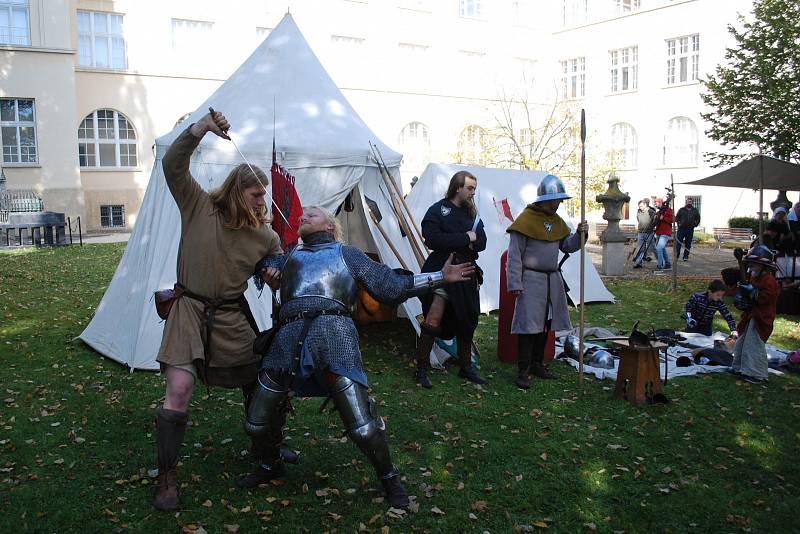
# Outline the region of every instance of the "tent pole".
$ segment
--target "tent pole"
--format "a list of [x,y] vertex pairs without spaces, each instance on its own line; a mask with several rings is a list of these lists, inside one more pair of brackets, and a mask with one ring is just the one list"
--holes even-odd
[[674,293],[677,289],[677,278],[678,262],[679,260],[677,252],[678,243],[677,234],[677,223],[675,217],[675,207],[676,205],[675,200],[676,198],[674,186],[674,178],[671,172],[671,187],[672,197],[673,221],[672,225],[673,229],[673,261],[671,289]]
[[408,267],[396,248],[385,231],[380,224],[374,212],[367,206],[367,210],[372,220],[382,236],[392,251],[404,270],[409,271]]
[[[579,285],[580,289],[579,294],[580,311],[579,336],[579,382],[581,387],[583,386],[584,364],[584,333],[585,311],[585,256],[586,234],[581,231],[580,238],[580,274]],[[581,109],[581,116],[580,132],[581,138],[581,157],[580,161],[581,171],[581,212],[580,222],[582,223],[585,218],[585,147],[586,133],[585,110]]]
[[759,211],[758,215],[759,223],[759,227],[758,244],[763,244],[763,209],[763,197],[764,183],[763,160],[762,150],[759,146],[759,155],[760,177],[759,200]]

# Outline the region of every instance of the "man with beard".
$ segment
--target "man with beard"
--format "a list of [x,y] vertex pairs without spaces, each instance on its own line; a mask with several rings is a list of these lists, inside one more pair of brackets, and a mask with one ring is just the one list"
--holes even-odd
[[586,221],[582,221],[572,235],[565,221],[556,212],[562,201],[571,198],[560,179],[552,175],[547,175],[538,186],[536,200],[526,208],[507,229],[510,234],[507,264],[507,290],[518,295],[510,333],[518,335],[518,375],[515,383],[519,388],[526,389],[530,387],[530,374],[545,379],[557,378],[543,363],[548,332],[552,330],[567,330],[572,328],[568,311],[565,287],[558,260],[559,252],[571,253],[580,249],[582,233],[585,239],[589,229]]
[[262,362],[258,377],[258,386],[249,400],[245,428],[259,444],[260,465],[249,475],[237,481],[240,487],[251,488],[285,474],[280,451],[290,392],[300,396],[327,395],[333,402],[351,439],[371,462],[393,507],[404,508],[410,503],[401,481],[399,471],[392,463],[386,439],[384,422],[377,414],[377,403],[368,393],[367,377],[363,368],[356,327],[351,317],[360,285],[376,300],[393,304],[435,289],[441,285],[469,279],[475,270],[471,264],[454,265],[448,260],[439,272],[416,275],[396,273],[385,265],[372,261],[359,249],[341,244],[341,228],[331,213],[321,207],[306,207],[300,219],[299,235],[303,242],[284,257],[266,257],[257,268],[263,280],[275,286],[279,279],[281,307],[275,336]]
[[459,376],[477,384],[485,384],[486,380],[477,373],[471,362],[472,342],[480,311],[479,286],[482,280],[482,273],[475,263],[478,253],[486,249],[486,236],[483,223],[477,213],[473,200],[477,185],[477,177],[466,171],[459,171],[451,178],[445,198],[432,205],[422,220],[421,229],[426,246],[432,251],[421,269],[423,273],[440,270],[450,256],[454,255],[456,263],[470,263],[477,268],[477,277],[449,284],[422,298],[424,320],[421,327],[417,357],[416,382],[427,389],[433,387],[426,373],[430,366],[430,354],[435,337],[446,339],[456,338],[460,367]]

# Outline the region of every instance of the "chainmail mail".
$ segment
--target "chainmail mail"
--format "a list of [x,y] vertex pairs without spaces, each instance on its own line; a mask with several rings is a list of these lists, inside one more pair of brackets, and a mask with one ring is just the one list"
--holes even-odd
[[[308,330],[304,343],[312,356],[318,369],[332,367],[346,371],[363,371],[358,334],[355,324],[349,316],[331,316],[316,317]],[[400,303],[412,294],[413,276],[396,273],[385,265],[372,261],[359,249],[345,245],[342,249],[344,261],[356,279],[374,298],[391,305]],[[262,369],[272,369],[287,370],[292,368],[294,356],[303,327],[304,320],[298,320],[283,325],[276,335],[269,352],[263,359],[261,365]],[[305,311],[314,311],[343,309],[335,302],[321,297],[301,297],[282,304],[280,315],[281,320]],[[279,267],[284,263],[273,259],[269,266]]]

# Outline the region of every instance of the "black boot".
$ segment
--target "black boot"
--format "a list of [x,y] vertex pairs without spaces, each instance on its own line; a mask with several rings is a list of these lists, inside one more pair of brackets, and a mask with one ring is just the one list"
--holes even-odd
[[188,419],[188,413],[171,410],[161,407],[156,410],[156,444],[158,456],[158,465],[159,473],[153,485],[154,495],[152,504],[157,509],[167,511],[177,510],[180,506],[179,484],[177,478],[177,465],[179,457],[179,451],[182,444]]
[[532,357],[533,363],[531,367],[530,373],[538,378],[547,379],[557,379],[558,377],[545,366],[543,362],[544,356],[544,352],[546,345],[548,332],[543,332],[535,335],[536,337]]
[[387,497],[387,499],[391,507],[399,509],[407,509],[410,504],[410,500],[406,491],[400,480],[400,476],[399,473],[387,479],[382,479],[381,482]]
[[472,336],[457,336],[458,346],[458,354],[461,367],[458,376],[476,384],[486,384],[487,380],[480,376],[473,366],[471,361],[472,347]]
[[418,344],[418,348],[416,361],[417,365],[415,373],[415,382],[425,388],[428,389],[432,388],[432,384],[427,375],[427,372],[430,367],[430,352],[433,346],[434,340],[432,335],[423,331],[420,336]]
[[282,460],[278,460],[270,464],[264,463],[257,466],[255,470],[249,474],[236,480],[236,485],[240,488],[248,489],[253,488],[270,481],[274,479],[282,478],[286,475],[284,464]]
[[518,374],[514,384],[519,388],[528,390],[530,387],[530,381],[529,372],[531,357],[531,353],[533,349],[534,336],[527,334],[520,334],[518,337]]

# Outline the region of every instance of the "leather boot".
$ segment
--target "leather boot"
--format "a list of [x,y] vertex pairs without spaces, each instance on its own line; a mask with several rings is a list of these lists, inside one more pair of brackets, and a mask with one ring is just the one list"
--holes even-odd
[[387,497],[387,499],[391,507],[399,509],[407,509],[410,504],[410,500],[406,491],[400,480],[400,476],[399,473],[387,479],[382,479],[381,482]]
[[457,339],[458,343],[458,354],[461,367],[458,376],[476,384],[486,384],[487,380],[480,376],[473,366],[471,359],[472,348],[471,337],[463,337],[459,336]]
[[537,341],[533,355],[533,364],[530,371],[532,375],[544,379],[558,379],[557,375],[550,371],[543,363],[544,355],[544,351],[547,339],[547,331],[536,335],[541,337]]
[[529,372],[534,340],[534,336],[527,334],[518,334],[518,374],[514,384],[521,389],[530,389],[530,382]]
[[415,382],[424,388],[428,389],[432,388],[432,384],[427,375],[427,372],[430,366],[430,354],[434,341],[431,335],[423,331],[420,336],[417,357],[417,365],[415,373]]
[[179,451],[182,444],[188,419],[188,413],[171,410],[161,407],[156,410],[156,443],[158,458],[158,465],[159,473],[153,485],[154,494],[153,501],[153,506],[159,510],[170,511],[177,510],[180,505],[179,485],[177,478],[177,465],[179,457]]

